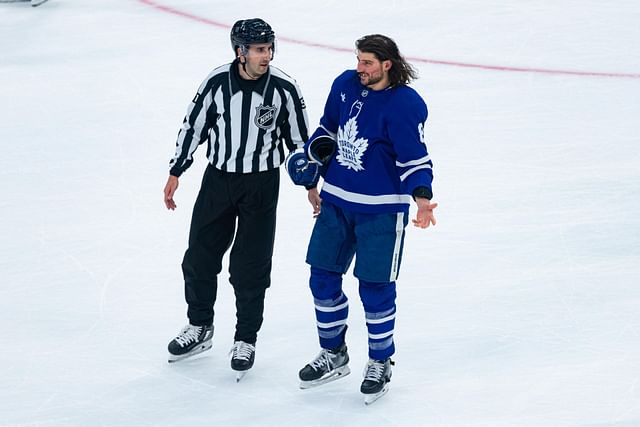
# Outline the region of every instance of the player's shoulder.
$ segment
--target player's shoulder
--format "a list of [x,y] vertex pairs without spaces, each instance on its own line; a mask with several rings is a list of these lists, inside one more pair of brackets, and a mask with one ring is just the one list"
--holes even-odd
[[335,78],[332,84],[331,88],[332,92],[346,92],[357,91],[359,86],[359,79],[356,70],[345,70]]
[[399,85],[391,89],[393,91],[393,95],[391,98],[391,102],[401,110],[403,106],[405,107],[409,106],[413,108],[417,107],[426,109],[426,103],[422,96],[413,88],[407,85]]
[[357,71],[354,69],[350,69],[344,71],[335,78],[334,82],[342,85],[357,82],[359,81]]
[[396,94],[395,98],[396,98],[404,102],[413,102],[424,103],[424,99],[422,97],[415,89],[408,85],[404,84],[399,85],[392,89]]

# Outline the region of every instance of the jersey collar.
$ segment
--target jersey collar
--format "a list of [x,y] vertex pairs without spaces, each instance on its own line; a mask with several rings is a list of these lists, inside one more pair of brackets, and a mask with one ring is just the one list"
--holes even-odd
[[257,80],[246,80],[241,78],[238,68],[239,61],[236,59],[231,64],[229,76],[230,76],[230,83],[231,93],[234,94],[242,90],[248,91],[252,91],[263,94],[270,76],[271,67],[269,67],[267,72]]

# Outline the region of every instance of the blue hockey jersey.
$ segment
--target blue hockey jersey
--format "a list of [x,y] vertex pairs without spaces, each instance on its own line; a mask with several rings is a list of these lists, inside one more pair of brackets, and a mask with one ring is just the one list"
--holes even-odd
[[370,213],[408,212],[413,192],[417,187],[426,187],[431,190],[432,176],[432,164],[424,139],[424,127],[428,112],[424,101],[416,91],[404,84],[375,92],[361,84],[356,70],[347,70],[335,79],[328,97],[320,125],[307,143],[320,135],[327,134],[335,138],[337,142],[336,150],[323,175],[324,181],[320,195],[322,199],[351,211]]

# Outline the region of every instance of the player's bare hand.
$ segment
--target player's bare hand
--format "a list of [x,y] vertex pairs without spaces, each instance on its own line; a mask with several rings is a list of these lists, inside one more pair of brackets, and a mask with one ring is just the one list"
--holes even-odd
[[418,207],[418,211],[415,219],[412,220],[414,226],[421,228],[427,228],[431,225],[436,225],[436,220],[433,211],[438,205],[437,203],[432,203],[429,199],[417,197],[416,202]]
[[317,188],[313,188],[313,189],[308,190],[308,199],[313,209],[313,217],[315,218],[320,214],[321,206],[321,199],[318,192]]

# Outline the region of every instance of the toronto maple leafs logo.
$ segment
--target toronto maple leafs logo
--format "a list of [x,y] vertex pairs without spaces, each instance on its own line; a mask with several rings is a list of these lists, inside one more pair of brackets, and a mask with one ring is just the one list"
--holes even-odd
[[343,127],[339,127],[337,134],[338,148],[338,155],[335,157],[339,164],[357,172],[364,170],[362,163],[362,157],[368,147],[368,139],[362,138],[358,138],[358,129],[357,118],[363,106],[360,101],[357,105],[353,104],[351,112],[355,109],[357,111],[356,115],[348,120]]

